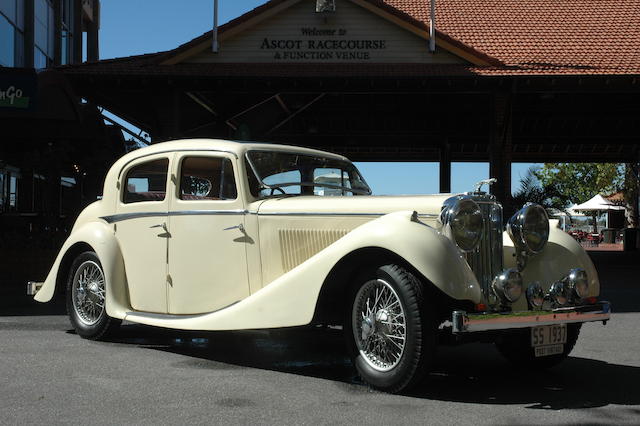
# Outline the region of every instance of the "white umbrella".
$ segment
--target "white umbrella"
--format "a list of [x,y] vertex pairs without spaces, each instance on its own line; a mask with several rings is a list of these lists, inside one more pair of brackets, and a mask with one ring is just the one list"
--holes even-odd
[[625,207],[616,205],[611,201],[604,198],[598,194],[592,198],[584,203],[572,207],[573,210],[578,211],[588,211],[592,212],[594,223],[594,232],[597,232],[597,227],[596,216],[597,212],[605,212],[611,210],[625,210]]
[[571,209],[577,211],[597,211],[620,210],[624,210],[626,207],[616,205],[611,201],[604,198],[598,194],[589,200],[581,204],[572,206]]

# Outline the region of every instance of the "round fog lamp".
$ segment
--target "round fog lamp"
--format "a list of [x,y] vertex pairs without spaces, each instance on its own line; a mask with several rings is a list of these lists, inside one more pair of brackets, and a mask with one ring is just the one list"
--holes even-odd
[[577,298],[582,299],[586,298],[588,294],[589,286],[588,277],[586,271],[582,269],[578,268],[570,271],[570,272],[567,278],[567,282],[570,287]]
[[521,296],[523,292],[523,287],[521,274],[516,269],[512,268],[504,271],[493,280],[492,287],[497,296],[501,299],[503,303],[512,303],[518,300]]
[[550,289],[549,294],[550,296],[558,305],[563,306],[567,304],[569,300],[568,293],[568,289],[562,281],[558,281],[553,283]]
[[544,300],[544,291],[539,282],[534,282],[528,286],[526,293],[527,298],[529,302],[532,307],[539,308],[543,306]]

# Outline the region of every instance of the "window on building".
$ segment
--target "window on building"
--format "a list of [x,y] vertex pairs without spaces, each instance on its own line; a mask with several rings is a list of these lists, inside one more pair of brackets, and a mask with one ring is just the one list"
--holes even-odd
[[237,194],[233,171],[233,167],[230,161],[224,158],[200,157],[187,157],[182,161],[179,197],[183,200],[220,200],[237,199]]
[[35,41],[34,54],[34,64],[35,68],[46,68],[53,62],[55,41],[54,36],[54,27],[53,8],[50,0],[35,0],[34,5],[34,13],[35,17],[34,22],[34,37]]
[[129,170],[124,181],[123,198],[123,203],[131,203],[149,201],[164,201],[166,194],[166,188],[169,159],[158,159],[135,166]]
[[74,33],[72,29],[73,27],[74,12],[73,7],[73,0],[62,0],[62,6],[61,41],[61,64],[67,64],[71,62],[71,53],[73,50],[73,37]]
[[11,175],[9,181],[8,206],[10,210],[16,210],[17,206],[17,199],[18,181],[17,176]]
[[4,212],[5,198],[5,175],[1,170],[0,172],[0,212]]
[[24,26],[24,0],[2,0],[0,3],[0,66],[15,67],[23,66],[24,62],[24,38],[23,34]]
[[18,169],[8,166],[6,168],[0,169],[0,212],[16,211],[18,206],[18,191],[20,174]]

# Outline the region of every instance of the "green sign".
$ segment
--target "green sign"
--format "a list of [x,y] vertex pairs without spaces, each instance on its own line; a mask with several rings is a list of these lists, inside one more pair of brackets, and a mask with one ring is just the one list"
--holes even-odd
[[14,112],[25,113],[35,110],[37,94],[37,76],[33,70],[6,68],[0,67],[0,111],[4,111],[8,113],[13,110]]
[[6,88],[0,90],[0,107],[5,107],[25,109],[29,108],[30,102],[30,97],[26,96],[22,88],[13,86],[13,85]]

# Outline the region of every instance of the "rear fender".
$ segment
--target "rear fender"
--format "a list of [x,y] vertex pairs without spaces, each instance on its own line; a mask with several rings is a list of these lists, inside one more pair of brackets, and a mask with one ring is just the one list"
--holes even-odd
[[102,265],[106,281],[106,310],[108,315],[114,318],[122,319],[130,309],[124,264],[121,252],[113,231],[109,226],[100,222],[89,222],[74,230],[63,245],[42,287],[33,298],[38,302],[47,302],[53,298],[57,291],[64,289],[67,283],[69,271],[67,267],[73,262],[73,257],[77,256],[83,250],[77,251],[83,247],[89,246],[97,255]]

